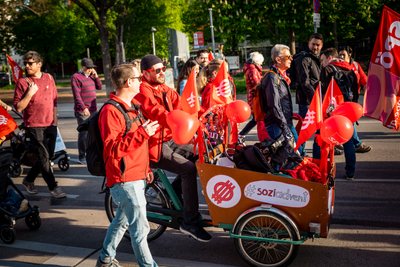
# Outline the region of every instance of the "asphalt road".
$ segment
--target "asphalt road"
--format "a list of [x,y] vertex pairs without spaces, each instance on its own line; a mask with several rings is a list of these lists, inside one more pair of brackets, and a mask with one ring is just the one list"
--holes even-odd
[[[309,240],[300,246],[298,255],[291,266],[362,266],[366,267],[379,266],[400,266],[398,259],[400,252],[400,134],[386,129],[378,121],[362,118],[358,130],[362,140],[374,148],[371,152],[364,154],[357,154],[357,166],[355,181],[347,181],[342,178],[344,174],[344,156],[336,156],[337,168],[335,210],[328,238]],[[94,266],[108,225],[107,217],[104,211],[104,195],[98,194],[102,182],[101,178],[90,176],[84,165],[77,165],[76,122],[72,115],[72,104],[62,103],[59,107],[59,126],[67,148],[67,152],[71,158],[69,171],[63,172],[55,167],[56,178],[68,194],[67,199],[57,200],[51,199],[42,178],[37,179],[40,193],[36,196],[27,196],[30,202],[41,207],[42,227],[37,231],[29,231],[23,220],[19,220],[16,225],[17,239],[11,246],[0,242],[0,266]],[[220,267],[247,266],[236,251],[232,239],[218,228],[212,228],[213,241],[205,244],[195,241],[174,230],[169,230],[162,236],[150,244],[151,250],[160,266],[200,266]],[[128,241],[123,239],[118,249],[117,257],[124,266],[137,266]],[[247,139],[249,143],[256,141],[255,128]],[[14,180],[19,187],[23,176]],[[307,142],[306,149],[310,152],[311,142]]]

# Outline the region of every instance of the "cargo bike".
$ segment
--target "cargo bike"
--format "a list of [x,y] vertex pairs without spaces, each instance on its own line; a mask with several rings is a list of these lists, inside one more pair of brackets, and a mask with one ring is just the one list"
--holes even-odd
[[[232,160],[232,149],[222,144],[216,146],[212,144],[205,126],[211,117],[217,115],[224,117],[223,106],[216,106],[209,110],[200,117],[200,127],[198,131],[197,144],[203,147],[205,153],[199,153],[199,159],[196,163],[204,196],[208,206],[210,218],[202,220],[205,227],[216,227],[224,229],[234,241],[235,247],[242,258],[251,266],[285,266],[290,264],[296,256],[300,244],[304,243],[307,239],[320,237],[324,238],[328,237],[329,224],[334,208],[334,178],[335,168],[332,157],[328,163],[328,176],[325,183],[312,182],[291,178],[287,175],[274,173],[264,173],[235,168],[232,164],[225,164]],[[147,239],[150,241],[160,237],[167,228],[179,229],[179,225],[183,219],[182,204],[164,171],[159,169],[154,170],[155,180],[146,190],[148,218],[151,229]],[[110,193],[105,189],[106,194],[105,203],[107,215],[111,221],[114,216],[115,204],[113,204]],[[222,117],[219,121],[228,133],[231,125]]]

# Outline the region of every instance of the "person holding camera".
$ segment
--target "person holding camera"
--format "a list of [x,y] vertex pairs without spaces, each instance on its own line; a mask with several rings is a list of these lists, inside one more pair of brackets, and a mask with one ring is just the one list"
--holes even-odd
[[[96,90],[102,90],[102,84],[100,79],[95,69],[96,67],[93,62],[91,58],[83,58],[81,62],[82,68],[79,72],[75,73],[71,78],[71,86],[73,94],[74,100],[74,110],[75,116],[79,125],[84,121],[90,117],[93,113],[97,111],[96,96]],[[78,151],[79,163],[86,164],[86,147],[87,131],[80,131],[78,134]]]

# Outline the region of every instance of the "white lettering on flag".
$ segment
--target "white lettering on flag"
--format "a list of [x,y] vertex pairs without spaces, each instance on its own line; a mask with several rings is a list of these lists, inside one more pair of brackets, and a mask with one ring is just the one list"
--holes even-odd
[[309,125],[315,124],[315,111],[308,111],[305,118],[304,119],[302,125],[301,130],[303,130],[307,129]]
[[217,96],[222,96],[226,98],[230,96],[231,95],[231,91],[229,81],[228,79],[224,79],[219,85],[216,89]]
[[4,115],[0,115],[0,125],[6,125],[8,121],[8,120]]
[[196,99],[194,94],[192,93],[194,92],[191,92],[190,96],[186,99],[189,106],[192,108],[195,106],[195,101]]

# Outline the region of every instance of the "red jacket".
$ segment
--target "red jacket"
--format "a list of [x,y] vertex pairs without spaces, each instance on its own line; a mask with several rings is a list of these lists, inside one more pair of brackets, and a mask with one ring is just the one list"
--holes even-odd
[[[130,131],[124,136],[126,126],[126,122],[122,113],[115,107],[111,105],[107,105],[102,108],[99,117],[99,127],[104,146],[103,155],[105,162],[106,175],[107,179],[106,185],[110,187],[116,183],[132,181],[145,179],[151,170],[149,166],[148,143],[149,136],[141,125],[144,119],[137,118],[138,113],[135,109],[131,108],[118,97],[114,94],[110,94],[110,98],[116,101],[129,110],[128,115],[133,120]],[[132,101],[134,104],[138,102]]]
[[256,87],[260,82],[262,78],[262,70],[261,66],[258,66],[254,64],[246,63],[243,69],[245,76],[247,95],[247,99],[248,103],[252,109],[253,104],[252,104],[255,92],[254,92]]
[[[143,81],[140,87],[140,93],[135,96],[135,98],[141,105],[141,109],[144,116],[152,121],[156,121],[157,120],[160,126],[156,133],[149,139],[150,160],[157,162],[159,161],[160,154],[163,142],[171,140],[172,134],[166,120],[169,112],[176,109],[180,109],[180,96],[176,91],[164,84],[160,84],[157,89],[152,86],[147,82]],[[165,99],[167,103],[164,103],[164,99],[163,94],[165,94]]]

